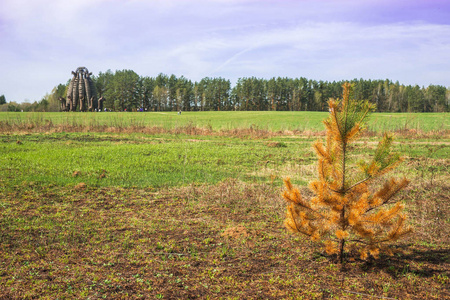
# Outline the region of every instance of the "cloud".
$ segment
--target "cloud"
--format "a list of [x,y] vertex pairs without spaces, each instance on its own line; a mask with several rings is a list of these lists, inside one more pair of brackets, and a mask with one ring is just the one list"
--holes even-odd
[[337,80],[357,78],[398,80],[402,83],[423,85],[434,84],[450,85],[450,18],[448,6],[445,1],[434,1],[425,5],[420,1],[352,1],[348,0],[334,1],[218,0],[166,1],[158,0],[146,1],[90,0],[66,1],[42,0],[3,0],[0,15],[0,81],[0,94],[5,94],[8,101],[38,100],[59,83],[65,83],[70,77],[70,72],[80,66],[86,66],[95,74],[111,69],[131,69],[143,76],[155,76],[161,72],[198,80],[204,77],[220,76],[234,81],[240,77],[251,76],[269,78],[274,76],[303,77],[320,80]]
[[[334,80],[348,79],[359,77],[382,79],[394,76],[394,80],[404,80],[406,84],[424,84],[424,79],[413,80],[411,74],[420,78],[414,68],[425,68],[430,62],[447,66],[450,56],[450,25],[410,24],[395,24],[361,27],[351,23],[313,23],[308,25],[283,28],[275,28],[269,31],[244,32],[239,35],[223,34],[221,38],[212,41],[208,39],[199,40],[179,46],[176,51],[167,56],[169,60],[185,55],[203,60],[209,67],[209,72],[214,75],[235,78],[243,75],[269,77],[278,75],[297,77],[302,76],[313,77],[317,79]],[[446,79],[442,78],[439,83],[444,84]]]

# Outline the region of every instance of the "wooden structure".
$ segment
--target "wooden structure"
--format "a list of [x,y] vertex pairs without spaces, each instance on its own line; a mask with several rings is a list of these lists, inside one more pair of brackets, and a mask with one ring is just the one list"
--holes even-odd
[[94,83],[90,77],[93,73],[90,73],[86,67],[80,67],[76,69],[76,72],[72,71],[73,77],[70,81],[69,85],[67,89],[65,105],[61,100],[61,110],[66,111],[93,111],[97,110],[102,109],[102,101],[99,103]]

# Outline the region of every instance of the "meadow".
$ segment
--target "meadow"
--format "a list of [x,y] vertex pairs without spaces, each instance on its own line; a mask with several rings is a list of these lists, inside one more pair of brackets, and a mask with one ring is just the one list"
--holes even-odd
[[[83,128],[103,128],[112,127],[117,129],[135,127],[157,127],[169,130],[188,126],[208,129],[216,131],[249,128],[273,131],[323,131],[322,120],[327,117],[328,112],[277,112],[261,111],[255,112],[239,111],[207,112],[183,112],[180,116],[175,112],[151,112],[145,113],[133,112],[79,113],[67,112],[55,113],[40,113],[0,112],[0,125],[4,128],[20,128],[26,126],[33,126],[37,128],[45,128],[49,126],[57,126],[68,129],[72,127]],[[369,130],[378,132],[387,130],[392,131],[407,129],[427,132],[431,131],[450,130],[450,118],[448,113],[373,113],[369,124]]]
[[350,255],[344,267],[339,265],[335,257],[326,256],[317,245],[304,238],[288,234],[283,225],[285,206],[281,196],[283,178],[288,176],[308,194],[307,183],[316,177],[315,156],[311,147],[312,142],[324,137],[322,122],[328,113],[282,112],[184,112],[180,115],[168,113],[0,113],[0,298],[11,299],[41,298],[46,299],[178,299],[182,298],[227,299],[333,299],[436,299],[449,297],[450,248],[449,243],[450,157],[449,153],[450,135],[448,114],[373,114],[367,132],[355,146],[360,156],[373,152],[384,129],[396,132],[395,147],[406,159],[393,175],[408,177],[412,182],[399,196],[404,203],[415,231],[408,239],[396,243],[396,256],[364,261]]

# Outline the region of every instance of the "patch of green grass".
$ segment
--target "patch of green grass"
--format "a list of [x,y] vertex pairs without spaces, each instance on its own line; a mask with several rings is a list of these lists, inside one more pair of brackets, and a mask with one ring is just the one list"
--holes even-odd
[[[158,112],[136,113],[131,112],[107,113],[34,113],[0,112],[0,124],[9,124],[18,126],[27,124],[27,126],[42,127],[53,125],[77,126],[93,128],[104,126],[117,128],[138,127],[159,127],[167,129],[189,126],[204,128],[209,128],[216,131],[249,128],[257,128],[272,131],[292,130],[305,131],[323,131],[322,121],[327,117],[328,112],[290,112],[282,111],[278,112],[260,111],[255,112],[233,111],[224,111],[222,112],[183,112],[180,116],[175,112]],[[378,132],[408,129],[419,130],[424,132],[446,130],[450,130],[450,119],[448,113],[373,113],[369,121],[369,130]]]
[[226,137],[202,137],[162,135],[158,137],[138,134],[120,135],[70,133],[64,134],[56,133],[54,134],[38,134],[18,136],[0,136],[0,150],[3,154],[0,158],[0,168],[5,178],[17,184],[23,181],[29,181],[60,185],[73,185],[83,182],[91,186],[123,186],[154,187],[184,185],[195,183],[214,183],[229,178],[240,178],[244,180],[267,180],[267,173],[311,153],[311,147],[303,143],[282,143],[283,147],[273,147],[265,140],[244,140]]
[[[289,175],[296,184],[305,185],[316,176],[315,164],[316,158],[311,146],[314,140],[322,137],[308,136],[278,136],[269,138],[243,139],[230,136],[198,136],[161,134],[157,135],[140,134],[76,133],[54,133],[50,134],[0,135],[0,170],[4,179],[16,185],[24,181],[63,186],[84,183],[90,186],[152,187],[175,186],[203,183],[213,184],[229,178],[235,178],[249,182],[269,182],[280,185],[282,179]],[[446,139],[438,141],[426,140],[418,140],[402,138],[393,145],[406,158],[409,165],[404,170],[413,176],[427,177],[432,180],[441,178],[448,166],[446,160],[449,156],[449,147]],[[378,141],[377,137],[365,137],[356,146],[358,155],[369,155],[374,152]]]

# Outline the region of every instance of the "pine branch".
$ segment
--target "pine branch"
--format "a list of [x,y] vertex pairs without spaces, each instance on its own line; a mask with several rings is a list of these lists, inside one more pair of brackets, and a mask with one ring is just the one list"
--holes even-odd
[[348,193],[350,190],[359,185],[373,178],[374,177],[369,176],[371,177],[368,177],[354,184],[345,190],[344,193]]
[[292,208],[290,208],[291,216],[291,220],[293,221],[297,231],[300,232],[301,232],[301,231],[295,219],[295,217],[293,217],[292,210]]
[[340,132],[341,138],[342,136],[342,132],[339,124],[339,120],[337,118],[337,111],[336,113],[335,108],[332,112],[332,116],[334,116],[334,117],[339,134]]
[[405,178],[399,185],[397,185],[394,191],[390,190],[387,199],[384,200],[380,205],[374,206],[366,210],[365,214],[366,213],[372,210],[388,203],[391,198],[395,195],[404,187],[408,184],[409,180],[408,182]]
[[355,242],[360,243],[367,245],[371,245],[370,244],[363,240],[357,239],[352,239],[347,241],[351,242]]

